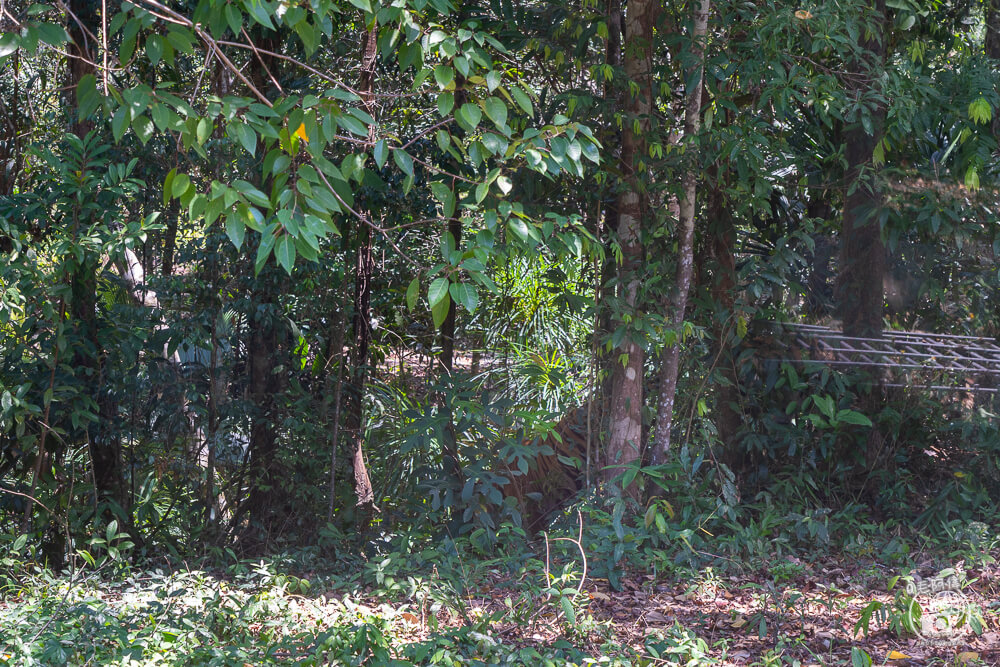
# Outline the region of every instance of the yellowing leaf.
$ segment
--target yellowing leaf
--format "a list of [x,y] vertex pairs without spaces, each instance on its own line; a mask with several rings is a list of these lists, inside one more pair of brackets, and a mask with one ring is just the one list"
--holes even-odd
[[956,471],[953,473],[955,477],[961,479],[965,477],[967,475],[963,472],[960,471]]
[[306,132],[305,128],[304,123],[301,123],[299,127],[295,130],[294,135],[299,137],[303,141],[308,142],[309,138]]
[[795,13],[795,17],[801,20],[809,20],[814,16],[807,10],[797,10]]
[[957,660],[964,664],[975,660],[979,660],[979,653],[975,652],[962,652],[957,655]]
[[747,624],[747,620],[741,616],[733,620],[730,626],[735,629],[741,628]]
[[887,660],[905,660],[910,659],[910,656],[900,652],[894,650],[890,651],[887,657]]

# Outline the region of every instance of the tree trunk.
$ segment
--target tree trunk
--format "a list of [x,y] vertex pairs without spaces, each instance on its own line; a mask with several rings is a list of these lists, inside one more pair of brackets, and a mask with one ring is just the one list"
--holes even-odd
[[[641,172],[647,149],[646,134],[649,130],[652,105],[652,66],[651,61],[653,30],[658,3],[653,0],[635,0],[627,4],[625,18],[624,70],[630,85],[624,87],[624,105],[628,118],[623,138],[620,165],[623,176],[622,191],[617,200],[617,231],[623,262],[619,270],[619,297],[624,306],[625,320],[637,315],[643,258],[642,233],[643,218],[649,206]],[[607,466],[629,466],[639,461],[641,451],[644,365],[645,358],[644,349],[633,338],[635,334],[626,336],[611,360],[612,368],[609,436],[606,457]],[[609,481],[621,473],[621,467],[609,467],[604,477]],[[636,496],[636,486],[626,492]],[[630,89],[633,83],[638,88],[634,95]]]
[[[837,289],[837,313],[842,320],[844,333],[849,336],[881,337],[883,315],[883,288],[886,260],[878,216],[882,198],[876,178],[873,153],[881,138],[885,117],[885,108],[880,103],[871,113],[870,132],[860,120],[844,131],[845,154],[847,165],[842,223],[840,261]],[[865,81],[876,81],[883,66],[884,56],[881,31],[861,44],[870,54],[855,62],[853,69],[866,74]],[[874,9],[878,23],[884,25],[885,8],[884,0],[877,0]],[[853,93],[862,98],[871,89],[860,85]]]
[[996,60],[1000,60],[1000,0],[989,0],[986,12],[985,41],[985,50],[987,57]]
[[[847,164],[841,234],[840,261],[835,300],[844,333],[849,336],[872,338],[880,338],[882,333],[884,306],[884,282],[886,266],[886,250],[882,240],[879,216],[882,200],[873,154],[882,136],[886,111],[880,102],[870,113],[870,126],[867,130],[861,118],[844,130],[845,154]],[[868,53],[854,62],[851,69],[866,76],[857,77],[864,82],[855,88],[854,94],[861,99],[872,91],[884,67],[885,0],[876,0],[873,5],[874,17],[879,27],[862,45]],[[861,475],[871,471],[886,457],[886,440],[877,423],[868,432],[864,448]],[[861,397],[859,409],[873,420],[884,403],[883,372],[877,367],[863,368],[874,381],[875,385],[868,394]],[[853,448],[853,439],[848,432],[846,442]]]
[[[357,524],[366,525],[369,517],[376,509],[373,490],[364,456],[363,399],[366,381],[369,348],[371,336],[370,309],[371,281],[374,273],[371,231],[367,225],[359,224],[359,241],[355,279],[353,330],[354,340],[353,379],[345,400],[345,430],[351,446],[356,505],[363,518]],[[377,62],[377,29],[374,27],[365,33],[362,43],[361,73],[359,78],[358,91],[369,114],[375,116],[373,90],[375,70]],[[369,126],[369,141],[374,142],[376,127]],[[361,211],[362,216],[371,212]]]
[[[76,327],[79,342],[74,353],[73,366],[82,377],[85,394],[97,402],[97,420],[88,427],[86,437],[92,462],[94,483],[99,496],[124,504],[121,446],[117,425],[118,407],[106,377],[105,356],[100,334],[101,324],[97,316],[97,274],[100,264],[98,258],[85,255],[82,260],[77,262],[70,278],[72,294],[71,317]],[[82,138],[93,128],[88,120],[80,118],[76,103],[76,87],[84,76],[95,74],[94,63],[97,57],[97,45],[92,37],[100,32],[95,3],[91,0],[71,0],[68,5],[73,14],[67,21],[68,44],[67,107],[71,111],[70,130]]]
[[676,294],[669,306],[671,313],[670,320],[676,339],[665,351],[661,361],[657,418],[651,461],[655,464],[665,463],[669,454],[673,412],[678,376],[681,338],[685,312],[694,269],[693,251],[694,241],[694,220],[696,209],[696,190],[699,173],[697,138],[700,128],[700,117],[705,46],[710,0],[701,0],[698,9],[694,12],[691,38],[692,68],[685,77],[688,87],[685,114],[684,142],[688,143],[686,150],[689,156],[687,169],[682,180],[683,193],[679,203],[677,273],[675,286]]
[[711,259],[711,273],[707,278],[710,282],[712,299],[715,309],[713,320],[713,333],[718,372],[722,379],[715,388],[714,420],[722,446],[717,457],[735,471],[743,467],[743,455],[737,443],[737,438],[744,422],[743,414],[740,408],[741,395],[739,387],[739,377],[733,352],[733,341],[736,337],[736,315],[735,311],[736,269],[734,247],[736,240],[735,221],[726,207],[723,184],[716,179],[716,184],[708,197],[705,216],[709,223],[708,251]]
[[[248,314],[249,339],[248,344],[249,397],[253,412],[251,421],[248,448],[249,495],[247,501],[252,533],[259,529],[258,536],[266,542],[283,508],[279,485],[281,478],[277,464],[279,449],[276,425],[280,419],[276,398],[283,387],[283,377],[275,373],[284,353],[285,333],[277,300],[282,291],[281,285],[285,280],[274,265],[265,265],[259,275],[250,299]],[[277,94],[272,79],[280,80],[280,62],[276,57],[258,53],[250,71],[253,84],[257,89]],[[273,52],[281,49],[281,42],[271,31],[254,39],[265,50]],[[252,244],[247,244],[247,259],[252,264],[256,249]],[[262,138],[258,144],[258,152],[263,155],[264,143]],[[270,189],[266,183],[258,183],[265,192]]]

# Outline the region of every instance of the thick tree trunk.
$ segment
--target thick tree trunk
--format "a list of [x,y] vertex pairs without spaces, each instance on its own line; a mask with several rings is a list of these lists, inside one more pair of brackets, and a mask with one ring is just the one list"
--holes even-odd
[[667,461],[670,447],[673,411],[677,386],[682,329],[694,268],[694,221],[696,209],[696,190],[699,173],[697,145],[697,135],[700,129],[700,117],[705,46],[710,0],[701,0],[694,13],[691,38],[692,70],[687,73],[686,80],[690,88],[687,92],[685,115],[684,142],[688,143],[689,164],[682,180],[683,192],[679,203],[677,272],[674,298],[670,304],[670,322],[676,337],[674,343],[665,349],[661,363],[656,428],[651,459],[654,464],[661,464]]
[[[629,115],[623,137],[620,164],[623,176],[622,191],[617,200],[617,231],[623,262],[619,270],[619,296],[626,312],[622,313],[627,319],[637,315],[639,308],[639,291],[643,260],[642,231],[644,215],[649,208],[640,168],[647,151],[646,134],[649,130],[652,105],[652,66],[651,59],[653,30],[658,4],[655,0],[635,0],[627,4],[625,19],[624,69],[629,82],[638,88],[633,95],[630,85],[624,87],[625,108]],[[607,470],[605,477],[608,482],[621,473],[621,468],[615,466],[632,465],[639,461],[641,451],[644,366],[644,349],[628,335],[612,357],[612,367],[609,436],[606,457]],[[635,496],[636,486],[625,491]]]
[[[882,334],[884,307],[884,282],[886,266],[886,250],[882,240],[879,215],[883,200],[872,155],[882,136],[886,113],[884,105],[878,104],[871,110],[869,129],[859,120],[844,131],[845,153],[847,164],[842,221],[839,274],[837,280],[835,300],[844,333],[850,337],[880,338]],[[873,91],[884,68],[885,0],[876,0],[873,4],[874,17],[879,27],[862,45],[868,53],[854,63],[852,69],[864,75],[854,93],[860,99]],[[859,474],[865,476],[885,459],[887,440],[877,424],[868,430]],[[881,368],[866,368],[875,385],[868,394],[861,398],[860,410],[873,420],[884,403],[884,382]],[[853,440],[848,433],[848,444],[853,447]]]
[[[836,298],[838,316],[842,319],[844,333],[849,336],[881,337],[884,299],[883,290],[886,260],[878,217],[882,199],[872,154],[881,139],[885,118],[885,107],[880,104],[871,111],[870,131],[860,120],[845,130],[844,138],[847,166],[842,223],[840,261]],[[864,79],[873,85],[885,63],[881,31],[863,44],[870,55],[854,63],[854,69],[866,75]],[[885,10],[884,0],[877,0],[874,8],[879,25],[884,24]],[[870,87],[855,88],[854,95],[863,97],[870,92]]]

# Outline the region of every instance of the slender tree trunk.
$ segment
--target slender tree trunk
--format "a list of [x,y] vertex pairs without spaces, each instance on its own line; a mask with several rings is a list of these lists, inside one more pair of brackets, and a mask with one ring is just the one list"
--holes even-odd
[[660,368],[660,393],[658,404],[656,428],[651,459],[654,464],[666,463],[670,450],[672,420],[678,376],[682,327],[694,269],[693,253],[694,239],[694,221],[696,209],[696,190],[699,173],[697,138],[700,128],[700,117],[705,46],[710,0],[701,0],[694,13],[691,39],[692,69],[686,76],[689,88],[686,101],[684,139],[688,144],[689,164],[682,181],[683,191],[680,203],[678,226],[678,255],[675,297],[669,307],[671,311],[670,322],[676,337],[674,343],[665,349]]
[[[624,87],[625,103],[628,119],[623,138],[620,165],[623,176],[622,191],[617,202],[618,223],[617,230],[621,253],[619,298],[624,305],[626,319],[636,315],[639,309],[639,291],[644,253],[642,244],[643,218],[648,209],[648,201],[641,171],[647,148],[646,134],[649,130],[652,105],[652,64],[651,59],[653,30],[658,4],[655,0],[634,0],[626,6],[625,25],[624,68],[627,79],[638,88],[633,95],[631,85]],[[639,460],[641,451],[644,366],[645,356],[643,347],[627,335],[612,359],[610,421],[606,463],[610,466],[632,465]],[[611,467],[605,472],[609,481],[622,472],[620,468]],[[635,495],[638,488],[633,486],[625,492]]]
[[[332,316],[329,340],[326,357],[327,373],[324,383],[323,402],[323,409],[327,425],[330,430],[330,448],[331,452],[327,522],[332,520],[335,507],[336,489],[336,471],[339,445],[341,402],[344,373],[347,365],[344,353],[344,345],[346,334],[346,320],[342,309],[337,309]],[[344,303],[346,296],[346,289],[342,286],[335,291],[335,300],[339,303]]]
[[739,407],[741,396],[732,345],[736,330],[735,311],[736,269],[734,247],[736,240],[735,221],[727,210],[723,184],[717,178],[706,203],[706,218],[709,222],[708,252],[711,259],[711,267],[701,267],[711,285],[712,301],[716,309],[713,319],[713,331],[715,342],[715,356],[722,381],[716,386],[715,423],[721,444],[718,458],[735,470],[742,468],[743,457],[736,440],[744,421],[743,414]]
[[[356,506],[364,518],[358,525],[367,524],[368,518],[376,509],[373,490],[364,456],[363,399],[366,381],[369,348],[371,336],[370,309],[371,282],[374,272],[371,230],[367,225],[360,224],[355,280],[353,331],[354,338],[353,381],[345,402],[345,430],[351,446]],[[362,43],[362,60],[358,91],[370,115],[375,116],[373,89],[377,54],[377,29],[374,27],[365,33]],[[374,141],[376,128],[372,125],[369,129],[369,141]]]
[[[85,254],[82,260],[77,263],[71,276],[72,300],[70,312],[79,338],[88,342],[78,346],[74,354],[73,365],[82,377],[86,394],[96,401],[98,410],[97,421],[87,428],[87,440],[92,462],[94,482],[100,496],[125,505],[120,437],[117,427],[118,406],[107,379],[107,370],[100,332],[101,324],[97,316],[97,274],[100,266],[99,259]],[[76,102],[76,88],[82,78],[96,73],[93,64],[97,57],[97,45],[94,38],[101,31],[95,3],[90,0],[70,0],[69,7],[73,15],[67,22],[68,43],[67,108],[71,110],[70,129],[82,138],[93,128],[88,120],[79,118]]]
[[[249,396],[253,409],[247,454],[250,490],[247,501],[252,533],[259,529],[258,536],[265,541],[283,509],[283,499],[280,485],[281,477],[278,467],[279,446],[276,426],[280,419],[277,397],[283,388],[283,376],[275,372],[285,352],[285,328],[279,313],[278,299],[285,279],[275,266],[268,264],[260,273],[251,296],[248,314],[249,342],[248,348]],[[280,60],[264,53],[257,55],[250,71],[254,86],[259,90],[277,93],[272,81],[281,81]],[[281,49],[281,41],[268,31],[262,36],[255,36],[255,43],[272,52]],[[255,248],[247,244],[247,259],[253,263]],[[258,153],[263,154],[264,144],[262,139],[258,144]],[[262,191],[269,191],[267,183],[260,183]]]
[[177,199],[171,199],[170,203],[167,208],[165,225],[166,227],[164,234],[162,258],[162,276],[169,276],[173,273],[179,217],[179,205]]
[[[613,329],[613,313],[606,296],[611,292],[610,286],[616,275],[615,256],[612,231],[619,228],[620,218],[616,199],[613,195],[613,182],[609,181],[598,187],[599,207],[594,217],[595,237],[605,245],[605,257],[594,265],[595,276],[594,355],[593,363],[596,367],[592,391],[588,421],[591,431],[596,430],[602,442],[612,394],[615,353],[601,344]],[[603,132],[600,138],[603,145],[611,148],[613,156],[616,147],[622,146],[622,134],[614,118],[620,107],[622,94],[615,85],[616,78],[605,79],[603,95]],[[605,64],[611,67],[619,78],[622,65],[623,12],[621,0],[607,0],[608,37],[606,47]]]

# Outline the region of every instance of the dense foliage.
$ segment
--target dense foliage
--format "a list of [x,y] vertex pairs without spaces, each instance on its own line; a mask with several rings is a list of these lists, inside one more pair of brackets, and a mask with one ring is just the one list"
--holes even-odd
[[[393,566],[418,571],[506,554],[508,573],[545,568],[545,598],[564,619],[576,616],[587,574],[618,589],[630,568],[662,574],[720,559],[746,562],[802,548],[858,550],[903,525],[953,541],[997,522],[1000,450],[995,398],[1000,359],[986,355],[977,375],[839,365],[802,347],[782,323],[819,324],[874,342],[891,330],[997,338],[1000,329],[998,200],[1000,0],[695,1],[205,0],[64,0],[48,3],[0,2],[0,514],[0,541],[9,551],[9,592],[62,569],[106,572],[164,557],[226,562],[239,579],[244,558],[306,547],[359,567],[432,548],[435,557]],[[388,650],[388,626],[346,604],[338,611],[373,639],[362,650],[336,632],[275,638],[276,656],[309,655],[306,665]],[[567,559],[583,553],[583,571],[551,584],[548,562],[528,557],[546,530],[561,531]],[[150,647],[194,637],[121,620],[164,603],[139,585],[118,620]],[[43,630],[16,649],[45,663],[62,655]],[[163,589],[209,596],[198,573],[163,575]],[[435,642],[476,643],[464,632],[392,655],[419,664]],[[267,592],[283,579],[213,607],[270,605]],[[78,661],[125,659],[95,637]],[[479,642],[483,660],[542,660]],[[670,641],[692,659],[703,647],[677,627]],[[650,657],[634,645],[607,649],[623,665]],[[588,652],[567,646],[559,659],[583,662]],[[59,603],[42,594],[18,613]]]

